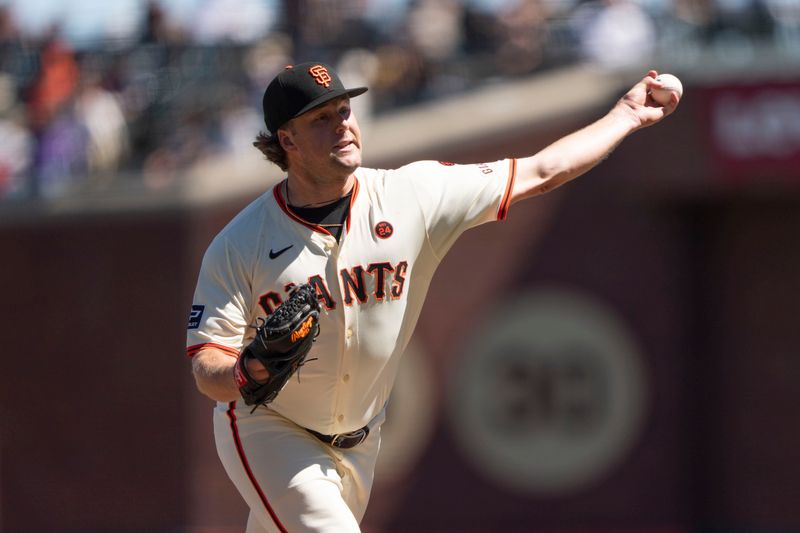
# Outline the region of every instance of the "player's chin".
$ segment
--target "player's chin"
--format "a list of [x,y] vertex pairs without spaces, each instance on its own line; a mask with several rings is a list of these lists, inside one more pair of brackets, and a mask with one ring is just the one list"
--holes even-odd
[[353,171],[361,166],[362,160],[360,150],[353,150],[346,153],[333,154],[333,159],[335,163],[343,168]]

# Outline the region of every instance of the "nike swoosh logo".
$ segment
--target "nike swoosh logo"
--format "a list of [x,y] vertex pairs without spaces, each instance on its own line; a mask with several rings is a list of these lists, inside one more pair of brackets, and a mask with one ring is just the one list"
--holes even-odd
[[270,259],[275,259],[283,253],[289,249],[293,247],[293,245],[290,245],[276,252],[271,249],[270,250],[269,255]]

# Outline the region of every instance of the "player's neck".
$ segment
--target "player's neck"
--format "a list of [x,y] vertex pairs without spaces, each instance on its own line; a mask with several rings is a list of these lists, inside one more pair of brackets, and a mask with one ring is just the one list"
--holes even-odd
[[283,182],[283,193],[287,203],[292,206],[297,207],[315,207],[324,205],[335,201],[347,195],[352,191],[355,179],[355,175],[351,174],[344,180],[340,182],[322,182],[302,179],[289,173],[288,179]]

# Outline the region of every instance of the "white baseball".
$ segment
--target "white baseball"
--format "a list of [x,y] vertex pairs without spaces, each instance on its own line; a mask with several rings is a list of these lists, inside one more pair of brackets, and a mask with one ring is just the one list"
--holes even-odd
[[675,76],[671,74],[662,74],[656,77],[656,81],[662,82],[663,88],[652,88],[650,92],[654,100],[661,105],[667,105],[670,101],[672,91],[673,92],[677,93],[678,99],[682,98],[683,90],[681,81]]

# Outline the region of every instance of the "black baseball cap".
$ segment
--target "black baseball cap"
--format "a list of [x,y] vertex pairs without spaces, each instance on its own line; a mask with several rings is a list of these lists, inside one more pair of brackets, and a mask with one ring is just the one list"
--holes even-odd
[[271,81],[266,90],[263,97],[264,120],[268,130],[273,134],[289,120],[331,100],[344,95],[355,97],[367,91],[366,87],[345,89],[341,81],[333,70],[322,62],[305,62],[288,66]]

